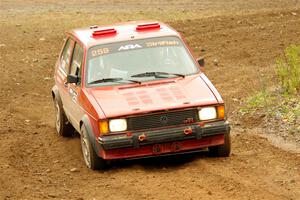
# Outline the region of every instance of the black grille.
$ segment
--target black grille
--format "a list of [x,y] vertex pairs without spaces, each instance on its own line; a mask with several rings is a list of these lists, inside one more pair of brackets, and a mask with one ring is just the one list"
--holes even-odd
[[147,115],[139,116],[128,118],[128,130],[138,130],[168,126],[178,125],[183,124],[185,120],[189,120],[198,121],[198,113],[197,109],[189,109],[187,110],[173,111],[162,113],[149,114]]

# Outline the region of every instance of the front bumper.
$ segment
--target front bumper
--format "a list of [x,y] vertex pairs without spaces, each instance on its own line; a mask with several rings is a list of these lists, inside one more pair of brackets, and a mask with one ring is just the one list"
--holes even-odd
[[[224,134],[230,133],[230,127],[228,121],[220,121],[216,122],[207,123],[202,126],[199,124],[194,124],[171,128],[166,129],[152,130],[141,131],[132,133],[132,135],[123,134],[121,135],[113,135],[103,136],[98,138],[98,142],[100,146],[104,151],[102,156],[107,158],[106,153],[111,152],[114,150],[122,149],[125,154],[127,150],[131,149],[134,151],[138,152],[137,150],[142,148],[146,146],[152,146],[156,144],[170,143],[174,142],[178,142],[183,141],[180,143],[184,144],[190,141],[192,142],[195,147],[194,148],[198,145],[193,143],[198,142],[199,144],[203,141],[209,140],[209,138],[217,138],[220,140],[219,134],[223,137]],[[206,146],[211,146],[215,144],[210,141],[211,145]],[[198,148],[203,148],[203,146],[199,146]],[[143,140],[141,140],[141,136],[143,136]],[[216,145],[217,145],[221,142],[219,141]],[[211,137],[215,135],[217,137]],[[181,146],[179,150],[182,150]],[[127,155],[131,158],[132,156]],[[186,133],[188,129],[188,134]]]

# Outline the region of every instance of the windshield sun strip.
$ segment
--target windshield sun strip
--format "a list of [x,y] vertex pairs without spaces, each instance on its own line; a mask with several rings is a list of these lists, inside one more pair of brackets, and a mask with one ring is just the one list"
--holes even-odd
[[[177,40],[187,53],[187,54],[191,60],[194,64],[197,69],[195,73],[192,73],[184,74],[184,76],[187,76],[196,74],[200,72],[200,70],[197,66],[193,56],[192,56],[190,51],[189,49],[183,41],[177,36],[163,36],[161,37],[157,37],[142,39],[136,41],[139,41],[148,40],[166,38],[172,38]],[[98,46],[100,47],[106,45],[106,46],[115,44],[117,43],[109,43],[105,44],[97,45],[91,47],[87,50],[86,61],[85,59],[86,64],[85,71],[85,83],[86,87],[95,87],[95,84],[92,84],[88,83],[87,70],[89,66],[88,67],[88,62],[90,58],[89,55],[90,50],[95,47]],[[119,44],[122,43],[126,43],[132,41],[130,40],[125,40],[127,41],[118,42]],[[173,77],[158,77],[162,79],[167,78],[175,78]],[[149,80],[143,81],[141,82],[146,82],[155,80],[156,79],[153,79]],[[150,48],[156,48],[154,47],[147,47]],[[130,51],[134,51],[136,49],[134,49]],[[100,84],[96,84],[96,86],[98,85]],[[107,86],[109,86],[108,84]]]

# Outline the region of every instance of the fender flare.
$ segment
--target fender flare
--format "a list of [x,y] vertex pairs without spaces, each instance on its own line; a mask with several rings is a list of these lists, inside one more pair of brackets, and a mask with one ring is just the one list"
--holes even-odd
[[80,124],[80,128],[84,125],[86,129],[88,136],[89,140],[91,143],[94,149],[94,150],[98,156],[100,156],[99,153],[100,148],[98,144],[97,146],[97,138],[96,138],[93,130],[91,125],[89,117],[85,114],[82,119]]
[[53,100],[57,99],[60,104],[62,105],[62,103],[58,88],[55,84],[52,88],[51,92]]

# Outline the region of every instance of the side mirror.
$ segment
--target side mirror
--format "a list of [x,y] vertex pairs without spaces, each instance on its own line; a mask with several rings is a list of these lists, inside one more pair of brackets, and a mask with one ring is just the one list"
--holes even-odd
[[73,83],[77,84],[79,80],[78,76],[70,74],[68,75],[67,76],[67,83]]
[[200,66],[200,67],[204,67],[205,65],[204,57],[201,57],[197,59],[197,61]]

